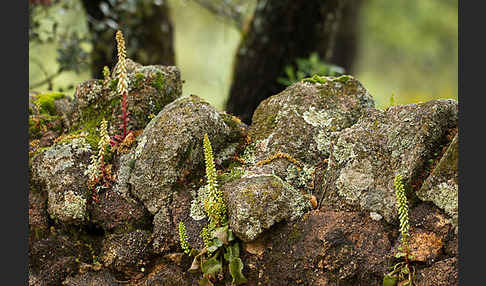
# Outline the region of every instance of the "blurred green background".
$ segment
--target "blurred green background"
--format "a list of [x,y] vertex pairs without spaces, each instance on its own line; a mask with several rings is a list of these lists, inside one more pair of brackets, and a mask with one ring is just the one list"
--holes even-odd
[[[372,94],[379,109],[389,106],[393,94],[395,104],[416,103],[438,98],[450,98],[457,99],[458,79],[458,0],[400,0],[396,1],[382,0],[366,0],[363,5],[359,22],[360,35],[357,60],[353,73]],[[196,94],[204,98],[221,110],[229,91],[234,55],[242,34],[232,25],[189,0],[168,0],[174,31],[174,45],[176,60],[184,81],[183,95]],[[49,31],[53,29],[54,17],[62,24],[56,29],[69,29],[83,35],[87,33],[86,16],[78,0],[68,0],[70,8],[53,5],[45,9],[39,9],[33,16],[42,19],[39,29]],[[47,75],[55,73],[58,68],[56,43],[41,44],[33,42],[29,44],[29,86],[41,82]],[[75,72],[64,72],[53,80],[53,89],[72,94],[76,85],[90,78],[88,68]],[[249,0],[245,6],[248,17],[255,5],[256,0]],[[43,92],[49,87],[45,84],[32,89]],[[91,46],[84,45],[83,50],[89,53]]]

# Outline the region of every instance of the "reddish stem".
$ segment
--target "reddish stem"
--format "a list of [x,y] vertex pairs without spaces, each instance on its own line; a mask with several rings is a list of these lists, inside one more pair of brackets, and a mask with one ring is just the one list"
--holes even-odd
[[127,134],[127,123],[128,119],[127,106],[127,95],[125,91],[122,96],[122,111],[123,129],[122,140],[125,139],[125,138]]

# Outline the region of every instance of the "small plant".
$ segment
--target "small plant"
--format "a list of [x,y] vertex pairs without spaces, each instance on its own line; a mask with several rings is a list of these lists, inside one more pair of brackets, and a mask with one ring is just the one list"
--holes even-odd
[[277,82],[285,86],[288,86],[305,78],[310,77],[314,75],[325,76],[337,76],[345,73],[344,69],[338,66],[333,65],[326,63],[319,59],[319,55],[315,52],[312,52],[308,58],[297,58],[296,63],[297,68],[296,71],[293,65],[287,65],[284,70],[287,77],[278,77]]
[[105,158],[108,155],[110,146],[109,144],[110,140],[107,129],[107,122],[104,118],[101,123],[100,129],[100,139],[98,143],[98,153],[91,156],[91,162],[87,169],[87,173],[89,177],[88,186],[93,189],[93,200],[97,202],[99,192],[103,189],[109,188],[112,180],[111,173],[111,165],[106,165]]
[[180,243],[182,248],[186,254],[190,254],[190,250],[188,240],[185,224],[181,221],[180,220],[179,227],[179,231]]
[[122,33],[119,29],[116,34],[117,47],[118,55],[118,61],[116,71],[117,88],[117,92],[121,95],[122,99],[121,104],[122,110],[122,114],[119,116],[122,120],[120,127],[122,130],[122,135],[115,135],[114,140],[111,140],[111,144],[115,145],[123,141],[129,132],[127,125],[129,120],[128,116],[127,105],[128,83],[127,69],[125,43],[124,38]]
[[108,66],[104,66],[103,71],[104,80],[103,81],[103,86],[108,86],[110,81],[111,81],[110,70]]
[[187,241],[187,236],[185,226],[181,221],[179,224],[179,233],[181,244],[184,252],[194,257],[192,265],[188,271],[193,273],[201,271],[203,275],[198,284],[202,286],[211,286],[217,280],[221,280],[224,278],[223,271],[223,259],[228,262],[228,269],[232,279],[232,283],[239,285],[247,282],[247,279],[242,275],[243,263],[239,256],[239,244],[231,229],[229,228],[226,211],[226,205],[224,204],[222,192],[218,188],[217,179],[212,149],[208,136],[205,134],[203,143],[205,156],[207,187],[200,189],[205,191],[205,194],[200,194],[203,199],[204,209],[209,219],[209,225],[203,228],[200,235],[206,246],[201,250],[191,249]]
[[394,183],[396,194],[397,206],[400,224],[400,235],[401,233],[399,251],[395,256],[396,259],[400,259],[404,258],[404,261],[399,261],[392,267],[392,271],[385,275],[383,282],[383,286],[392,286],[396,285],[403,280],[402,286],[411,286],[415,285],[413,281],[415,270],[414,268],[410,266],[410,258],[412,258],[409,253],[408,243],[409,235],[408,201],[406,195],[406,190],[402,180],[402,176],[398,174],[394,178]]

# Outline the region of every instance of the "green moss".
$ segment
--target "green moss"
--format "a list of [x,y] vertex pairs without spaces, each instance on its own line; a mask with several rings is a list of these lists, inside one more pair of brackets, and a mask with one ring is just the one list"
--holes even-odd
[[109,84],[109,89],[113,91],[116,91],[118,83],[118,79],[114,78],[116,79],[111,80]]
[[140,89],[142,84],[143,84],[144,78],[144,74],[139,72],[139,73],[136,74],[135,77],[134,85],[135,89]]
[[161,72],[157,72],[155,78],[152,80],[151,85],[160,92],[161,91],[162,91],[164,83],[164,78],[162,73]]
[[334,81],[339,81],[337,82],[345,83],[349,80],[353,78],[352,77],[348,75],[342,75],[342,76],[335,78]]
[[309,78],[306,78],[302,79],[302,82],[308,82],[316,84],[314,83],[319,83],[323,84],[327,82],[328,81],[326,77],[322,76],[322,77],[316,74],[315,75]]
[[230,170],[230,172],[222,173],[224,174],[219,175],[217,179],[220,184],[223,185],[234,180],[241,178],[245,172],[243,168],[235,167]]
[[63,93],[58,92],[54,92],[50,93],[45,93],[37,95],[37,99],[33,103],[39,107],[39,113],[44,114],[54,115],[56,114],[54,105],[54,101],[58,99],[60,99],[65,97],[67,96]]

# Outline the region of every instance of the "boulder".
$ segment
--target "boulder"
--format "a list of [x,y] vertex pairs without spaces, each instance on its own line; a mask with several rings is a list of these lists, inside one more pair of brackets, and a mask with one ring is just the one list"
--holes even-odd
[[291,221],[295,220],[301,216],[312,207],[310,203],[309,198],[275,175],[264,175],[243,176],[239,179],[234,180],[226,184],[222,187],[228,212],[229,224],[235,235],[245,242],[254,240],[263,232],[271,227],[275,224],[282,221]]
[[299,160],[310,165],[315,165],[330,154],[330,141],[342,130],[352,125],[358,120],[364,109],[374,107],[374,102],[368,91],[352,76],[342,76],[338,78],[332,77],[322,77],[322,82],[299,82],[290,86],[280,93],[263,100],[255,111],[252,120],[252,124],[249,129],[249,135],[252,140],[260,144],[255,153],[255,160],[263,160],[278,152],[287,153]]
[[93,152],[83,138],[78,138],[71,142],[55,145],[41,152],[34,157],[32,162],[30,184],[33,189],[47,194],[47,211],[50,217],[58,222],[67,223],[85,223],[88,218],[88,214],[87,209],[88,199],[91,194],[87,186],[88,176],[85,172],[89,164],[90,158]]
[[[131,61],[130,67],[128,70],[128,76],[129,82],[127,98],[127,108],[130,120],[128,126],[130,130],[136,130],[143,129],[150,120],[152,115],[154,116],[166,105],[182,95],[182,83],[179,70],[174,66],[162,66],[158,65],[148,66],[143,66]],[[116,91],[117,81],[114,77],[106,83],[102,80],[89,80],[78,85],[76,89],[70,111],[67,117],[68,124],[71,129],[75,129],[79,127],[86,128],[86,125],[96,125],[103,117],[110,122],[109,130],[111,134],[120,132],[119,126],[122,122],[119,116],[122,114],[121,109],[121,104],[122,96]]]
[[140,230],[136,230],[131,232],[125,233],[106,235],[105,239],[104,239],[100,257],[104,266],[116,271],[125,273],[129,277],[135,273],[140,272],[150,255],[150,242],[151,234],[147,231]]
[[457,232],[458,220],[458,158],[459,154],[458,145],[458,136],[457,133],[448,147],[445,153],[431,173],[417,192],[418,198],[424,201],[430,201],[443,210],[451,217],[453,225],[455,226]]
[[162,207],[168,209],[172,199],[172,186],[190,172],[204,172],[203,136],[207,133],[212,144],[217,164],[231,156],[239,145],[244,131],[244,125],[234,121],[233,117],[225,113],[220,112],[197,96],[191,96],[178,99],[168,105],[149,123],[140,137],[135,153],[135,163],[129,180],[132,194],[144,203],[149,212],[155,215]]
[[[322,179],[321,190],[324,194],[323,205],[340,209],[359,210],[376,213],[383,217],[388,222],[396,221],[397,216],[396,207],[395,190],[393,181],[396,174],[401,174],[406,184],[414,193],[427,176],[427,168],[437,152],[447,145],[448,134],[457,127],[458,111],[457,101],[451,100],[435,100],[425,103],[391,107],[384,111],[373,109],[369,109],[365,112],[357,123],[341,132],[334,142],[331,155]],[[411,193],[410,200],[416,198],[415,194]]]

